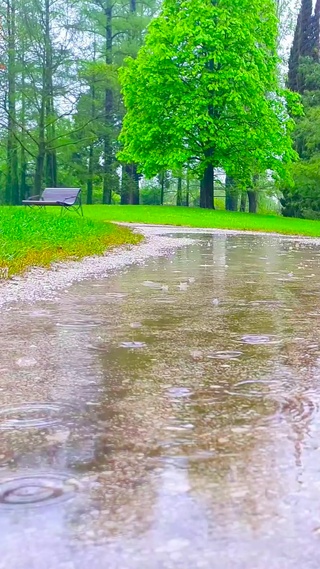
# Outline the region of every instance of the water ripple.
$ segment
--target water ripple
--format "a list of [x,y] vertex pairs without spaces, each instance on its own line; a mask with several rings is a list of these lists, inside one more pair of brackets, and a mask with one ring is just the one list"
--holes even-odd
[[226,351],[219,351],[213,352],[207,355],[207,358],[211,359],[232,360],[237,360],[242,354],[242,352],[240,351],[224,350]]
[[315,414],[319,412],[319,403],[314,401],[306,394],[295,394],[297,395],[287,396],[283,397],[279,402],[279,407],[278,416],[284,417],[288,417],[294,422],[298,422],[311,419]]
[[119,347],[127,349],[140,349],[146,347],[146,343],[142,342],[135,341],[129,342],[129,341],[127,342],[121,342],[119,345]]
[[66,500],[70,499],[79,487],[78,482],[66,475],[56,474],[47,474],[43,474],[16,476],[4,480],[0,480],[0,506],[22,507],[33,506],[50,505],[58,501]]
[[73,407],[65,404],[43,403],[27,403],[25,404],[0,408],[0,431],[15,429],[20,429],[43,428],[55,425],[62,421],[61,414],[66,411],[70,417],[70,412],[74,411]]
[[246,344],[257,345],[265,344],[272,345],[279,344],[281,341],[276,336],[272,335],[258,335],[254,334],[252,335],[246,335],[242,336],[241,341]]

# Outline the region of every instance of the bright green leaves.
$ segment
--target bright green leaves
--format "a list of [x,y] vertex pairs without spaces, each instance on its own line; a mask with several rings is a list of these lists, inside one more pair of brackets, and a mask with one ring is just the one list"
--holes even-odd
[[277,38],[277,23],[274,0],[218,0],[214,4],[209,0],[165,0],[161,14],[151,23],[144,47],[140,51],[136,61],[128,60],[127,65],[121,72],[124,99],[127,111],[121,136],[123,147],[120,158],[127,162],[136,162],[145,176],[152,176],[164,169],[178,170],[186,164],[201,175],[207,165],[221,166],[230,174],[236,173],[245,183],[255,173],[271,168],[283,176],[285,163],[294,157],[289,133],[291,122],[283,95],[278,86],[276,46]]

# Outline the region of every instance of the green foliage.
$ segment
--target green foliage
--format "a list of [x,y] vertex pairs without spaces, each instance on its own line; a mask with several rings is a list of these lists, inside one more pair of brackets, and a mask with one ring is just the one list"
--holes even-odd
[[119,194],[115,192],[112,193],[111,203],[115,205],[120,204],[121,199]]
[[141,239],[125,228],[68,214],[61,216],[46,212],[19,208],[1,207],[0,236],[0,269],[8,269],[9,275],[21,272],[30,266],[39,265],[45,266],[57,261],[61,261],[71,258],[80,258],[87,255],[102,254],[108,248],[128,243],[137,243]]
[[135,60],[129,59],[121,74],[124,98],[127,111],[121,138],[124,147],[119,156],[123,161],[135,161],[146,176],[151,177],[161,170],[169,169],[178,171],[186,164],[200,176],[208,165],[221,166],[231,175],[236,174],[239,182],[250,183],[252,174],[270,168],[282,177],[286,175],[285,164],[296,157],[291,145],[290,132],[294,124],[287,113],[284,97],[296,108],[292,95],[279,89],[276,52],[277,22],[273,0],[220,0],[216,3],[206,0],[165,0],[161,13],[150,25],[145,44]]
[[255,191],[257,192],[258,202],[258,212],[261,214],[279,214],[281,209],[280,205],[280,201],[281,193],[278,187],[270,177],[271,176],[263,175],[259,176],[255,183]]
[[146,184],[140,191],[140,196],[141,204],[146,205],[160,205],[161,201],[161,190],[159,186],[160,185],[150,184]]
[[300,156],[301,160],[291,167],[293,184],[282,185],[283,196],[281,200],[283,215],[287,216],[306,217],[312,219],[318,219],[320,215],[320,200],[319,196],[320,180],[320,64],[309,57],[300,60],[299,75],[303,80],[305,88],[302,99],[304,104],[304,115],[297,120],[295,129],[293,133],[294,145]]
[[319,219],[320,215],[320,154],[314,154],[310,160],[301,161],[293,166],[293,171],[294,185],[283,189],[283,197],[281,201],[283,208],[282,213],[286,216],[304,217],[311,219]]

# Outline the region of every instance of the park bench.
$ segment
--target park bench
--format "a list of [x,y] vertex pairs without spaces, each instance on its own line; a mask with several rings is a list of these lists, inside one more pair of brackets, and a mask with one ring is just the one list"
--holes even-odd
[[31,196],[22,202],[25,205],[31,207],[37,207],[56,206],[61,207],[61,212],[68,210],[76,211],[79,215],[83,215],[81,199],[81,188],[45,188],[40,196]]

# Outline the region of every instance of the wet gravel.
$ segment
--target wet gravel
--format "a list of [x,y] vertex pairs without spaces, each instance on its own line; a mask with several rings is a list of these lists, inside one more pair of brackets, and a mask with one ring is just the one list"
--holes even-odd
[[[190,228],[171,226],[162,226],[120,223],[118,224],[128,226],[144,236],[144,241],[139,245],[122,247],[113,252],[108,252],[103,256],[96,256],[84,258],[80,261],[71,261],[53,264],[50,269],[35,267],[30,270],[24,275],[14,277],[8,281],[0,281],[0,307],[16,302],[32,303],[42,299],[55,298],[55,293],[64,288],[69,287],[72,283],[90,279],[96,279],[104,277],[116,270],[122,269],[133,264],[144,264],[149,258],[170,255],[174,250],[191,244],[199,236],[204,234],[227,235],[257,235],[257,232],[200,228]],[[264,233],[258,235],[270,237],[272,235],[279,237],[283,240],[299,242],[306,242],[310,245],[320,245],[320,239],[314,238]],[[195,239],[183,236],[187,234],[195,236]],[[181,235],[179,239],[175,239],[177,235]]]
[[[319,479],[320,403],[319,373],[320,351],[320,249],[313,240],[242,234],[220,231],[153,227],[142,229],[148,237],[143,245],[130,250],[117,250],[96,261],[103,263],[100,271],[73,273],[74,284],[64,280],[73,263],[42,273],[57,276],[56,287],[48,290],[53,300],[14,303],[1,311],[0,408],[0,569],[301,569],[319,569]],[[26,291],[36,285],[34,272]],[[119,261],[110,268],[110,257]],[[26,276],[17,287],[26,287]]]
[[149,227],[144,228],[140,227],[137,231],[145,237],[144,241],[139,245],[122,247],[112,252],[108,252],[103,256],[94,256],[85,258],[80,261],[71,261],[55,264],[49,269],[34,267],[24,275],[14,277],[8,281],[3,281],[0,285],[0,307],[15,302],[23,302],[32,303],[38,300],[55,298],[55,293],[75,282],[105,277],[112,272],[134,264],[142,264],[151,257],[165,256],[177,249],[192,243],[192,239],[188,238],[176,239],[167,235],[159,235],[159,229],[156,231]]

